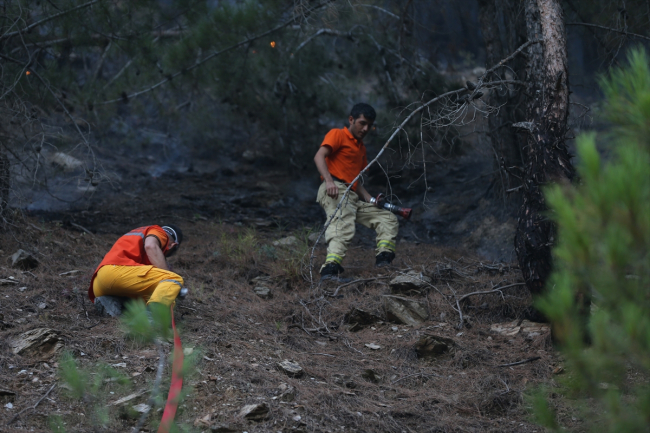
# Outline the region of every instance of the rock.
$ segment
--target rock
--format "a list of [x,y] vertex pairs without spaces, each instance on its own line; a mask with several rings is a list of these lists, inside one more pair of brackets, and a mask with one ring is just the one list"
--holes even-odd
[[273,246],[292,246],[298,244],[298,239],[294,236],[293,235],[277,240],[273,242]]
[[273,280],[272,277],[263,275],[254,278],[248,283],[255,286],[268,286],[273,284]]
[[110,403],[107,404],[110,406],[119,406],[145,394],[146,392],[145,390],[141,390],[137,392],[136,392],[114,401]]
[[374,343],[367,343],[369,344],[365,344],[365,348],[366,347],[372,350],[378,350],[382,347]]
[[124,297],[112,296],[102,296],[95,298],[94,304],[96,311],[103,316],[119,317],[122,313],[125,303],[129,298]]
[[65,171],[72,171],[83,166],[83,162],[82,161],[67,154],[62,152],[57,152],[50,156],[50,161],[51,163],[60,167]]
[[384,295],[383,298],[384,309],[388,320],[408,325],[417,325],[422,323],[428,319],[429,315],[426,303],[419,301],[407,298],[389,295]]
[[520,324],[516,321],[505,323],[492,324],[490,330],[496,333],[507,336],[513,336],[520,333],[526,337],[532,338],[540,335],[549,332],[550,328],[547,324],[532,322],[524,319]]
[[347,375],[339,373],[337,373],[333,375],[333,379],[334,383],[340,386],[343,386],[347,388],[352,389],[356,388],[356,383]]
[[407,293],[411,291],[421,291],[429,287],[432,282],[431,278],[416,271],[410,271],[407,273],[396,277],[388,283],[392,293]]
[[379,316],[364,310],[357,308],[353,308],[351,312],[347,314],[345,318],[346,322],[350,324],[349,330],[354,332],[362,329],[381,320]]
[[0,402],[4,403],[7,402],[11,402],[15,401],[15,399],[16,393],[12,391],[5,389],[0,389]]
[[24,250],[20,249],[11,256],[11,266],[19,268],[24,270],[28,270],[33,269],[37,267],[39,263],[37,259],[30,253]]
[[437,336],[429,334],[426,334],[421,336],[417,343],[415,345],[415,351],[419,359],[420,358],[429,359],[436,358],[447,353],[455,346],[455,342],[451,339],[444,337]]
[[243,429],[240,427],[231,424],[223,423],[216,423],[218,424],[214,424],[209,427],[211,433],[242,433]]
[[269,416],[269,409],[266,403],[258,403],[244,406],[240,411],[238,415],[239,418],[243,418],[254,421],[261,421],[267,419]]
[[197,418],[193,423],[194,427],[207,427],[211,426],[212,413],[211,415],[210,413],[201,418]]
[[[308,241],[312,244],[316,243],[320,234],[320,230],[318,231],[317,231],[310,233],[308,237]],[[323,237],[322,236],[321,241],[324,241],[324,234]]]
[[299,377],[303,375],[304,371],[300,365],[287,359],[277,363],[279,369],[286,373],[288,375],[292,377]]
[[382,377],[376,373],[373,369],[366,369],[362,375],[363,378],[371,382],[376,383],[380,381]]
[[12,279],[0,279],[0,285],[4,285],[19,284],[19,282]]
[[50,357],[58,353],[64,347],[64,343],[55,330],[47,328],[38,328],[26,332],[18,336],[16,340],[12,343],[13,353],[19,355],[43,358]]
[[145,413],[149,412],[151,408],[149,405],[142,403],[137,405],[132,406],[132,407],[136,412],[141,413]]
[[295,389],[291,386],[288,385],[284,383],[281,383],[278,388],[281,392],[280,396],[280,400],[286,402],[291,402],[295,400]]
[[527,320],[523,320],[521,324],[520,332],[527,337],[535,337],[550,331],[550,328],[548,324],[533,322]]
[[26,286],[25,287],[21,287],[17,289],[21,292],[24,292],[27,288]]
[[271,299],[273,295],[271,291],[268,287],[258,286],[253,289],[253,292],[259,297],[263,299]]

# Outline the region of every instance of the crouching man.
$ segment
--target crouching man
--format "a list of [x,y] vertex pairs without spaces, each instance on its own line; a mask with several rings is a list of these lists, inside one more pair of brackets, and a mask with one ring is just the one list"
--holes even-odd
[[181,276],[171,271],[166,259],[176,253],[182,241],[182,231],[173,225],[139,227],[120,237],[103,259],[93,274],[88,291],[89,298],[98,308],[113,316],[121,314],[123,302],[128,299],[142,299],[146,304],[157,303],[169,307],[174,303],[182,288],[184,282]]
[[[353,107],[349,116],[349,128],[333,129],[328,132],[314,158],[315,163],[323,181],[318,192],[317,201],[323,208],[329,221],[336,209],[341,198],[350,184],[367,165],[367,157],[363,139],[373,126],[377,114],[371,105],[361,103]],[[361,224],[376,231],[376,267],[388,266],[395,257],[395,243],[399,226],[396,216],[370,202],[372,197],[358,180],[354,185],[325,233],[325,239],[328,245],[326,261],[320,269],[321,279],[337,278],[344,271],[342,264],[346,251],[355,233],[355,223]]]

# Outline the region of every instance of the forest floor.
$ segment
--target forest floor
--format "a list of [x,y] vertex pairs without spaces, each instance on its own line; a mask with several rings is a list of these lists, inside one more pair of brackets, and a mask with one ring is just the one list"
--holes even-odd
[[[562,368],[561,358],[552,346],[549,331],[521,321],[531,300],[516,264],[487,261],[462,243],[457,249],[419,242],[414,228],[400,236],[397,257],[390,268],[374,268],[373,233],[361,227],[345,261],[346,275],[355,282],[347,285],[310,281],[308,265],[312,244],[308,237],[323,217],[309,190],[302,201],[283,193],[282,174],[267,170],[263,179],[246,167],[212,175],[197,173],[169,174],[159,178],[131,176],[129,189],[93,201],[84,211],[23,214],[6,233],[0,254],[8,260],[0,268],[0,431],[51,431],[52,421],[58,419],[66,432],[127,432],[137,423],[132,406],[147,402],[156,371],[157,348],[137,343],[123,332],[119,319],[98,315],[86,294],[92,271],[118,237],[134,228],[147,224],[176,223],[182,227],[186,238],[178,254],[169,260],[175,271],[184,277],[191,294],[176,304],[175,315],[184,347],[195,359],[184,382],[185,396],[175,420],[185,432],[540,432],[544,429],[532,424],[526,395],[540,384],[551,384]],[[81,367],[93,374],[105,363],[129,377],[129,385],[106,381],[94,397],[73,399],[60,377],[60,354],[69,351]],[[63,347],[52,356],[40,352],[13,354],[14,343],[28,330],[51,328],[51,343]],[[388,301],[400,298],[420,304],[429,317],[420,324],[400,324],[386,311]],[[420,289],[405,293],[393,293],[391,279],[413,271],[430,279]],[[31,252],[40,263],[28,272],[10,266],[10,256],[19,248]],[[265,404],[269,412],[256,422],[239,416],[244,405]],[[300,377],[289,377],[277,364],[286,360],[296,363],[305,371]],[[559,407],[560,422],[574,430],[580,428],[570,412]],[[155,407],[143,431],[154,431],[162,413]],[[314,276],[325,255],[324,245],[315,247]],[[273,296],[264,300],[253,291],[263,285]],[[439,354],[424,352],[437,342],[444,342]],[[170,368],[165,367],[162,390],[169,388]],[[296,237],[288,246],[273,243],[290,236]],[[121,405],[113,403],[134,393],[138,396]],[[100,419],[97,409],[108,409],[108,419]],[[171,355],[172,344],[164,343],[165,355]],[[463,295],[502,288],[489,294]]]

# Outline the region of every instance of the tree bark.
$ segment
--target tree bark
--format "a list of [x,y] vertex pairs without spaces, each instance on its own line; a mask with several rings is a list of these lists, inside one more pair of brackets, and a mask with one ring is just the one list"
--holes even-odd
[[[486,47],[486,63],[488,67],[496,64],[513,52],[526,41],[526,30],[525,26],[523,4],[517,0],[479,0],[480,12],[479,20]],[[495,165],[499,168],[503,166],[508,167],[522,167],[521,141],[512,125],[526,120],[525,113],[524,96],[520,89],[508,89],[508,85],[490,92],[488,103],[494,107],[501,107],[498,111],[488,117],[488,134],[496,156]],[[525,79],[526,69],[525,61],[521,56],[517,56],[505,66],[495,71],[500,78],[494,77],[488,78],[521,80]],[[520,185],[520,180],[510,175],[508,170],[501,170],[502,186],[503,191]]]
[[559,0],[525,0],[525,14],[528,40],[541,39],[542,43],[530,45],[528,52],[528,92],[527,116],[530,126],[527,132],[526,147],[522,148],[525,165],[523,196],[523,203],[520,209],[515,244],[519,264],[528,287],[535,295],[543,290],[552,268],[551,249],[555,239],[555,226],[548,217],[543,188],[551,183],[570,182],[575,175],[569,152],[565,144],[569,103],[569,95],[566,40],[563,12]]
[[11,173],[10,172],[10,161],[6,153],[0,150],[0,220],[5,220],[8,207],[8,202],[9,198]]

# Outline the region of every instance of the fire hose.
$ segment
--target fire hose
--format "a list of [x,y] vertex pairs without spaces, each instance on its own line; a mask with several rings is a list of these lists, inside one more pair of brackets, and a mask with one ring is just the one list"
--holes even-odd
[[402,217],[407,220],[409,219],[412,213],[412,208],[403,208],[393,204],[386,202],[384,194],[379,193],[377,197],[373,197],[370,199],[370,203],[381,209],[384,209]]
[[[171,323],[174,335],[174,345],[172,371],[172,375],[170,387],[167,400],[158,431],[158,433],[169,433],[175,417],[179,401],[181,397],[181,393],[183,381],[183,376],[182,372],[184,359],[184,355],[180,337],[175,325],[173,310],[173,306],[170,307],[171,315]],[[186,296],[188,292],[188,288],[182,287],[178,297],[182,301]]]

